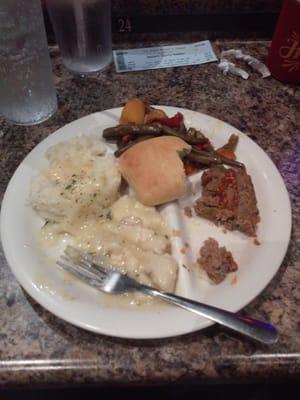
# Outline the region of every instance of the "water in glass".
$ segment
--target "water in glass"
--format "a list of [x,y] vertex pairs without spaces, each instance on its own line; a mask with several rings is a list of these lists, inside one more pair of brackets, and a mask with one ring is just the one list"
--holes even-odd
[[93,73],[102,70],[110,64],[112,59],[111,13],[111,7],[110,0],[47,0],[46,4],[55,33],[56,38],[61,52],[64,64],[71,72],[82,75]]
[[54,113],[57,107],[57,102],[48,47],[45,30],[40,0],[0,0],[0,114],[11,122],[22,125],[32,125],[44,121]]

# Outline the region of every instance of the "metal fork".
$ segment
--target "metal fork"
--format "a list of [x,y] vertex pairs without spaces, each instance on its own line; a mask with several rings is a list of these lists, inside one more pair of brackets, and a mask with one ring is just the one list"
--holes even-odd
[[277,342],[278,338],[278,333],[275,327],[268,323],[230,312],[173,294],[160,291],[152,287],[141,284],[127,275],[116,270],[113,266],[109,264],[105,258],[97,260],[97,265],[90,256],[69,245],[57,263],[60,267],[74,275],[87,284],[101,291],[111,294],[119,294],[127,292],[138,291],[151,296],[157,297],[168,302],[204,317],[219,324],[227,327],[265,344],[273,344]]

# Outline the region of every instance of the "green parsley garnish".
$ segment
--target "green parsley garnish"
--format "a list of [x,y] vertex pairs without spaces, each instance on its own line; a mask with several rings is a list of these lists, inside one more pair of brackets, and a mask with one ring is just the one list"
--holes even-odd
[[47,226],[50,222],[48,219],[46,219],[44,224],[43,227],[43,228]]
[[68,184],[65,188],[65,190],[73,189],[74,185],[76,184],[76,180],[74,179],[72,179],[70,184]]

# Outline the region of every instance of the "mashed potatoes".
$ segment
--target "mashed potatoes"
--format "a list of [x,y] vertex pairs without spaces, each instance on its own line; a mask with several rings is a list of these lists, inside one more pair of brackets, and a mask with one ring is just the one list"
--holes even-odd
[[111,154],[106,154],[106,149],[100,141],[93,137],[83,137],[75,138],[63,143],[58,144],[50,148],[46,154],[46,156],[49,161],[49,167],[33,179],[31,190],[31,203],[32,207],[40,216],[49,221],[54,222],[59,222],[85,214],[92,214],[96,216],[104,209],[110,206],[119,196],[119,189],[121,178],[114,158]]
[[[109,262],[139,281],[166,291],[174,291],[177,277],[177,265],[175,261],[170,255],[170,233],[159,213],[152,207],[145,207],[135,199],[126,195],[120,197],[120,191],[121,178],[115,158],[111,154],[106,154],[105,147],[97,138],[89,137],[80,137],[51,147],[46,155],[50,165],[33,179],[30,199],[32,207],[47,222],[42,229],[43,242],[52,245],[57,245],[62,239],[91,254],[96,258],[100,256],[106,256]],[[143,297],[138,296],[138,302],[143,301]]]

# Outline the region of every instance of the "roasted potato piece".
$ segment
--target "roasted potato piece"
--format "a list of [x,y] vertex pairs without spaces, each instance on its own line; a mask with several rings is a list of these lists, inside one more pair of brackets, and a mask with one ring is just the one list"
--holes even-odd
[[133,98],[133,99],[128,100],[122,111],[120,120],[120,124],[143,124],[145,115],[145,105],[143,101],[137,98]]

